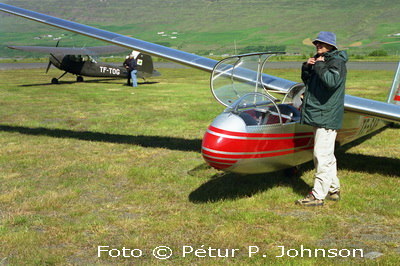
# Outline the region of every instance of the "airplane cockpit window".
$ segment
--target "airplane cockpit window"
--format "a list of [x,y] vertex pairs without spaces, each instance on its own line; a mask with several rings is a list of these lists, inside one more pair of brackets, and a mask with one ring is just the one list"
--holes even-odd
[[92,63],[97,63],[97,62],[94,57],[88,55],[87,57],[89,62],[90,61]]
[[210,85],[213,95],[220,103],[228,107],[224,112],[230,112],[241,117],[247,125],[264,125],[283,124],[300,121],[300,115],[299,109],[301,104],[301,94],[305,85],[284,80],[274,80],[264,73],[264,68],[267,61],[274,54],[268,53],[256,53],[243,55],[233,56],[220,61],[214,68],[211,76]]
[[86,62],[97,63],[97,62],[94,57],[93,57],[89,55],[67,55],[66,57],[71,61],[79,63],[84,62]]
[[69,55],[67,56],[69,60],[76,62],[82,62],[84,61],[82,56],[80,55]]

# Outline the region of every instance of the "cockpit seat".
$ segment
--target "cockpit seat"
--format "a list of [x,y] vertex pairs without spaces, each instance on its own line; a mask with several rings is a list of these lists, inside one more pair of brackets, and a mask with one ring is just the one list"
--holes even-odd
[[[242,112],[239,115],[248,126],[256,125],[269,124],[267,125],[274,124],[280,124],[279,114],[275,106],[271,107],[266,109],[262,113],[258,110],[253,109],[249,109]],[[296,122],[300,120],[300,113],[294,106],[287,104],[280,104],[276,106],[278,107],[282,118],[282,123]]]
[[254,109],[249,109],[251,110],[247,110],[240,113],[239,116],[243,119],[247,126],[248,125],[258,125],[258,123],[256,119],[256,114]]
[[[282,123],[295,122],[299,121],[300,119],[300,112],[294,106],[287,104],[278,104],[277,107],[278,107],[281,114],[282,119]],[[270,113],[267,119],[266,124],[276,124],[280,123],[279,114],[277,111],[275,106],[269,109]]]

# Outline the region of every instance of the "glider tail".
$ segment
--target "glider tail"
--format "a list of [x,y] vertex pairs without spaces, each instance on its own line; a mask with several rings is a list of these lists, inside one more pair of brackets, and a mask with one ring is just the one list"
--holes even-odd
[[391,89],[389,95],[387,102],[390,103],[398,105],[400,105],[400,61],[395,75]]

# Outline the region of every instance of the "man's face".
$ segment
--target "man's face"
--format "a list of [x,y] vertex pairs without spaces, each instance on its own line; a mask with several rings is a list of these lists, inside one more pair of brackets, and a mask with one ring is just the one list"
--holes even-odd
[[316,48],[318,56],[319,55],[323,55],[327,52],[331,51],[333,48],[334,47],[330,45],[322,42],[316,41],[314,44]]

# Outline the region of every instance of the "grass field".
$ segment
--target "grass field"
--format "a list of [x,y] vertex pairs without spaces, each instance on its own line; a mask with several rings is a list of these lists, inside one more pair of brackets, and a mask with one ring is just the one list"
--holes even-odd
[[[71,0],[67,1],[47,0],[3,0],[3,2],[61,18],[130,36],[154,43],[158,43],[192,53],[207,55],[211,53],[218,55],[248,53],[247,46],[269,46],[262,50],[257,49],[252,52],[259,52],[269,50],[280,51],[284,50],[291,54],[296,53],[307,54],[314,48],[303,44],[306,39],[316,37],[320,30],[334,31],[338,37],[338,43],[341,48],[348,48],[349,54],[366,55],[375,50],[384,50],[393,55],[399,55],[400,38],[397,34],[400,26],[398,15],[400,11],[399,5],[391,0],[368,1],[352,0],[333,0],[322,3],[303,1],[301,3],[284,0],[256,0],[246,1],[224,0],[175,0],[171,1],[153,0],[142,1],[136,0],[108,0]],[[25,53],[5,49],[4,45],[36,45],[55,46],[56,42],[52,37],[61,38],[60,46],[79,47],[105,44],[99,41],[19,18],[13,17],[0,13],[0,57],[15,57]]]
[[[202,137],[208,125],[224,108],[215,101],[209,91],[207,73],[189,69],[158,69],[163,75],[135,88],[124,86],[125,80],[101,80],[86,78],[86,83],[74,83],[75,77],[67,75],[58,86],[48,84],[52,76],[60,76],[59,70],[51,69],[48,75],[42,70],[22,70],[0,71],[0,240],[0,265],[87,265],[176,264],[223,265],[227,264],[346,265],[397,265],[400,259],[400,171],[400,127],[396,125],[357,145],[340,148],[337,153],[343,200],[336,203],[328,202],[324,207],[313,209],[297,207],[294,202],[309,191],[313,182],[313,164],[303,165],[299,179],[287,179],[281,172],[246,176],[227,174],[208,168],[203,162],[200,152]],[[347,93],[385,101],[395,71],[350,71]],[[169,259],[161,260],[154,257],[153,250],[160,246],[168,246],[174,254]],[[271,70],[271,74],[298,81],[299,70]],[[166,255],[167,249],[161,249],[155,254]],[[287,252],[279,258],[283,246]],[[314,249],[323,249],[315,255]],[[365,256],[360,257],[360,248]]]

